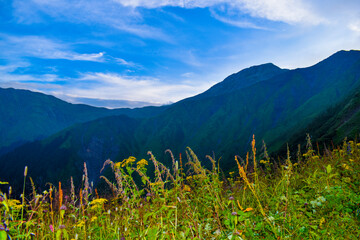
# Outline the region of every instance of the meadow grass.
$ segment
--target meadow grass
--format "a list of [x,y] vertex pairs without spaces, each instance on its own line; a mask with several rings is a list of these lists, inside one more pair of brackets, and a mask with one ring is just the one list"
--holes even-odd
[[[344,141],[342,146],[331,150],[325,149],[322,154],[312,148],[310,138],[303,155],[300,148],[292,160],[289,151],[282,161],[271,160],[267,154],[265,143],[262,154],[257,155],[254,138],[250,150],[244,161],[237,155],[234,160],[238,167],[236,171],[225,174],[220,170],[218,161],[209,156],[201,162],[190,148],[186,148],[186,160],[174,157],[170,150],[166,151],[172,158],[172,167],[168,168],[160,162],[149,152],[149,160],[130,157],[120,162],[105,161],[103,169],[110,167],[114,174],[114,181],[101,177],[110,187],[111,197],[99,196],[98,191],[89,184],[86,167],[84,163],[83,184],[77,192],[71,178],[71,188],[65,196],[60,182],[56,185],[49,184],[48,190],[38,194],[30,176],[33,188],[31,194],[21,196],[21,201],[13,198],[10,187],[8,192],[1,192],[0,203],[0,240],[11,239],[177,239],[360,239],[360,144],[352,141]],[[151,163],[154,167],[154,177],[149,177],[147,169]],[[208,169],[203,166],[205,162],[212,167]],[[8,183],[0,182],[3,186]]]

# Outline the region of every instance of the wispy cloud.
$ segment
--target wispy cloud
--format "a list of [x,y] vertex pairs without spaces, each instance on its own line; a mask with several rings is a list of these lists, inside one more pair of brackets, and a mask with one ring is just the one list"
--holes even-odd
[[[79,87],[73,87],[69,90],[69,94],[73,96],[80,97],[86,96],[91,98],[110,99],[124,99],[132,101],[140,101],[158,103],[174,102],[194,95],[209,88],[212,84],[195,82],[191,83],[187,82],[167,83],[153,77],[139,76],[129,76],[112,73],[87,73],[80,77],[78,80]],[[88,88],[86,89],[80,87],[82,81],[86,81]]]
[[4,53],[12,58],[23,57],[33,57],[45,59],[64,59],[74,61],[85,61],[102,62],[105,60],[104,56],[104,52],[95,53],[87,54],[83,54],[72,51],[70,45],[62,43],[44,37],[36,36],[20,36],[0,35],[1,38],[0,43],[0,47]]
[[[316,24],[320,22],[321,20],[304,1],[298,0],[239,0],[235,1],[231,0],[200,0],[196,1],[190,0],[122,0],[115,0],[124,6],[131,7],[158,8],[168,6],[188,8],[196,8],[217,7],[223,8],[228,6],[235,10],[247,13],[254,17],[262,18],[274,21],[280,21],[288,23],[307,23]],[[248,23],[245,27],[249,27]]]
[[214,9],[211,9],[211,15],[217,20],[230,25],[241,28],[249,28],[256,29],[267,30],[269,29],[258,25],[253,22],[252,22],[247,19],[233,19],[229,16],[228,15],[224,16],[219,15]]
[[164,33],[162,29],[145,24],[144,25],[143,17],[137,10],[131,7],[127,7],[120,4],[113,0],[104,0],[100,1],[96,0],[81,0],[77,1],[69,0],[14,0],[14,13],[15,17],[19,23],[30,24],[40,22],[46,22],[46,17],[50,17],[59,22],[83,23],[84,24],[93,25],[97,24],[111,27],[120,31],[126,32],[143,38],[161,40],[167,42],[174,42],[171,36]]
[[115,73],[110,73],[92,72],[80,74],[78,78],[69,78],[63,79],[54,74],[44,74],[40,75],[22,74],[9,73],[9,69],[14,69],[17,67],[7,66],[2,66],[0,69],[0,87],[8,87],[23,88],[54,95],[66,100],[79,99],[122,100],[151,103],[156,104],[165,104],[171,102],[175,102],[180,100],[197,94],[209,88],[215,82],[186,81],[174,83],[161,81],[157,78],[144,76],[132,76],[122,75]]

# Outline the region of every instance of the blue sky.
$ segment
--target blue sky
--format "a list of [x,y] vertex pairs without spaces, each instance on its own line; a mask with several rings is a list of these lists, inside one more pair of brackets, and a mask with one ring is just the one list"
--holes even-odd
[[33,90],[53,95],[71,102],[89,103],[108,107],[139,106],[147,103],[162,104],[177,101],[204,91],[227,76],[249,66],[271,62],[283,68],[307,67],[314,64],[339,50],[360,49],[360,1],[356,0],[314,0],[125,0],[0,0],[0,87],[10,87]]

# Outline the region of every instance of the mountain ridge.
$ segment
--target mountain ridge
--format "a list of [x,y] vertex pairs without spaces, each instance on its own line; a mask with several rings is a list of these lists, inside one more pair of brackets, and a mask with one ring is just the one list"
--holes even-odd
[[[28,150],[14,151],[0,158],[0,162],[11,161],[20,161],[24,164],[35,165],[46,160],[49,155],[56,156],[55,152],[67,159],[67,168],[74,169],[81,173],[82,169],[79,168],[84,160],[92,165],[98,165],[110,157],[114,161],[119,161],[131,155],[141,158],[147,158],[146,154],[149,149],[166,164],[172,163],[164,154],[165,150],[170,148],[176,155],[182,152],[186,146],[190,146],[198,155],[202,159],[205,155],[213,152],[222,157],[221,166],[224,170],[231,168],[234,164],[233,155],[244,155],[249,148],[253,133],[259,141],[264,140],[272,153],[278,149],[291,138],[291,134],[298,129],[304,129],[326,110],[344,100],[360,87],[360,51],[350,53],[349,58],[342,59],[347,56],[347,52],[332,56],[311,67],[291,70],[287,70],[246,87],[238,89],[230,94],[225,90],[223,94],[202,94],[174,103],[157,115],[144,119],[130,120],[132,133],[126,135],[126,139],[122,139],[114,133],[124,131],[127,127],[124,118],[113,116],[110,120],[105,118],[72,127],[42,141],[43,146],[38,148],[38,152],[47,152],[47,155],[39,156]],[[97,167],[91,166],[91,179],[97,182],[99,174]],[[93,153],[84,157],[84,149]],[[113,150],[108,143],[109,139],[113,139]],[[11,174],[21,176],[21,171]],[[108,124],[99,124],[103,120]],[[42,175],[34,170],[35,175]],[[29,145],[24,148],[32,149]]]

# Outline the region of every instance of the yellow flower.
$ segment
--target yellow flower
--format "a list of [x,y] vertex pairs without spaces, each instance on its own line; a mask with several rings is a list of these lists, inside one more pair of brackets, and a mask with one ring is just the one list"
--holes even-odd
[[9,208],[20,209],[22,208],[22,205],[20,201],[15,199],[8,199],[7,202]]
[[91,222],[94,222],[97,218],[98,217],[94,216],[91,218]]
[[243,212],[245,213],[246,212],[253,211],[253,208],[246,208]]
[[107,199],[101,198],[97,199],[95,199],[90,202],[91,208],[91,209],[95,209],[100,208],[104,205],[103,204],[107,202]]
[[137,169],[140,169],[146,166],[147,164],[148,166],[148,162],[144,159],[142,159],[138,162],[137,163]]
[[114,164],[114,168],[115,168],[119,169],[121,166],[121,162],[117,162]]
[[311,158],[314,160],[320,159],[319,158],[319,156],[316,155]]
[[90,205],[94,205],[97,204],[95,205],[99,204],[103,204],[107,202],[107,199],[101,198],[97,198],[99,199],[95,199],[90,202]]
[[324,222],[325,224],[325,218],[323,216],[320,221],[320,227]]
[[344,163],[342,166],[345,170],[349,170],[349,166],[348,165]]
[[163,182],[159,181],[158,182],[150,183],[151,186],[155,186],[163,184]]
[[130,158],[124,159],[121,163],[121,167],[124,167],[131,164],[136,161],[136,158],[132,156],[128,157]]
[[188,185],[184,185],[183,190],[189,192],[191,191],[191,189]]
[[269,163],[269,161],[267,160],[260,160],[260,163],[265,164]]
[[78,227],[83,227],[85,225],[85,221],[82,220],[80,221],[75,225]]

